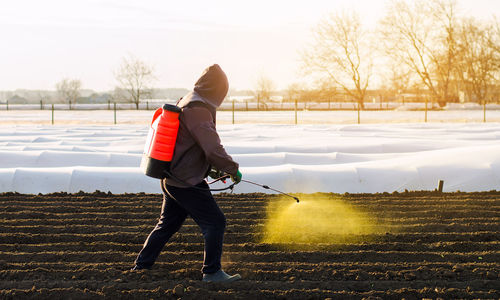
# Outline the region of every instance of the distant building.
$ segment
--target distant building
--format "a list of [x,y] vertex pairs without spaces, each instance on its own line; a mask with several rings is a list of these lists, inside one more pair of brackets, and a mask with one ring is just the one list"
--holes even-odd
[[30,102],[25,98],[20,96],[18,96],[17,94],[7,99],[8,103],[11,104],[26,104]]
[[77,98],[76,102],[78,103],[87,104],[91,103],[94,104],[103,103],[107,103],[112,100],[112,95],[108,93],[98,94],[99,93],[94,93],[89,96],[85,97],[81,97]]

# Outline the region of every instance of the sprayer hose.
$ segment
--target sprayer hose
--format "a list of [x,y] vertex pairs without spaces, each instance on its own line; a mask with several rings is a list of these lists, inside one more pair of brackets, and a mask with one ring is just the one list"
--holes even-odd
[[[176,177],[168,171],[165,171],[168,176],[174,180],[182,184],[187,186],[189,188],[193,188],[198,190],[209,191],[218,191],[233,190],[233,189],[236,184],[234,182],[228,186],[223,188],[213,189],[208,188],[204,188],[189,184],[183,181]],[[223,176],[218,178],[210,182],[207,182],[207,184],[212,184],[224,179],[229,178],[227,174]],[[163,185],[166,185],[166,180],[161,180],[162,189],[165,193],[166,187]]]

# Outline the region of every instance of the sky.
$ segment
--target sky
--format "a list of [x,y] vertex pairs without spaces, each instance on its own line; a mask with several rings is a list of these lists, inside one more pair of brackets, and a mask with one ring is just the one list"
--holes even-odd
[[[124,57],[132,55],[154,67],[156,76],[155,87],[168,88],[191,88],[203,69],[216,62],[226,71],[232,89],[253,89],[259,76],[265,76],[272,80],[278,89],[283,89],[293,82],[300,82],[303,77],[300,68],[301,51],[312,43],[312,30],[321,19],[338,11],[354,9],[358,12],[366,26],[372,29],[385,12],[386,0],[310,0],[306,1],[264,0],[241,1],[233,0],[216,0],[212,1],[194,0],[146,0],[142,1],[122,0],[20,0],[12,1],[0,0],[0,90],[31,89],[41,89],[54,90],[56,83],[64,78],[78,79],[82,81],[82,87],[99,91],[112,90],[117,84],[114,75]],[[500,12],[500,0],[459,0],[459,5],[465,14],[483,18],[490,18],[494,12]]]

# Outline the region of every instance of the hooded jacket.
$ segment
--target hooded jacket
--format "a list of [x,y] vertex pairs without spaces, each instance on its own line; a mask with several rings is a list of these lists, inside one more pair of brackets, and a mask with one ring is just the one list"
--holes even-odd
[[180,100],[176,105],[183,109],[179,119],[179,128],[174,153],[171,164],[171,172],[174,178],[165,179],[168,185],[180,187],[187,187],[186,183],[190,185],[196,185],[204,179],[211,166],[230,175],[236,175],[239,165],[226,152],[220,140],[215,127],[216,109],[221,105],[228,91],[228,81],[226,75],[216,63],[206,69],[196,83],[193,90]]

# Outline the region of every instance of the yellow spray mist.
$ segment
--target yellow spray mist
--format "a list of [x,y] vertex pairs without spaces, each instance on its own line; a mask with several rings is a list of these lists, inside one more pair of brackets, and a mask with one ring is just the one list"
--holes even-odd
[[361,237],[375,233],[376,228],[381,228],[370,222],[369,216],[365,213],[356,209],[344,201],[339,198],[321,196],[309,195],[300,197],[300,203],[295,202],[289,198],[280,198],[270,202],[267,208],[267,218],[263,229],[262,238],[262,243],[279,244],[286,245],[286,247],[295,249],[308,248],[315,246],[361,242]]

